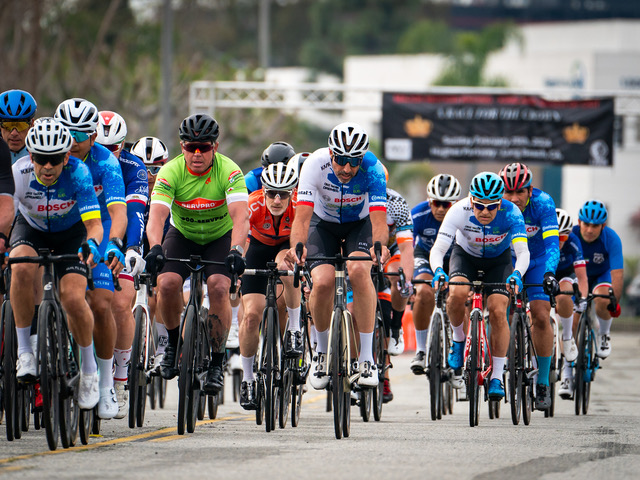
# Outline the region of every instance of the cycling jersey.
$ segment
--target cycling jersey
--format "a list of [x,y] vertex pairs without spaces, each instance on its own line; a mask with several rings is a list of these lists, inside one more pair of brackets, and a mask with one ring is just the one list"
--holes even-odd
[[[414,244],[427,252],[430,251],[436,239],[437,235],[442,223],[435,218],[431,210],[430,201],[423,201],[417,205],[411,210],[411,214],[413,222],[413,232]],[[446,254],[450,256],[450,249]]]
[[144,217],[149,195],[147,171],[145,166],[140,158],[124,150],[120,153],[119,160],[125,188],[125,198],[127,206],[127,214],[126,247],[140,246],[142,242],[142,237],[145,225],[145,219]]
[[578,237],[572,231],[565,242],[562,249],[560,251],[560,255],[557,272],[564,272],[576,267],[585,266],[585,261],[583,255],[581,243]]
[[[113,154],[105,147],[96,143],[91,148],[84,161],[91,173],[97,198],[100,204],[101,211],[101,215],[103,222],[110,220],[110,215],[108,211],[109,206],[117,204],[125,204],[125,190],[122,172],[120,164]],[[107,240],[109,232],[107,229],[104,233]]]
[[12,168],[11,153],[9,148],[5,141],[0,136],[0,195],[13,195],[15,189],[14,184],[14,180],[12,172]]
[[483,258],[495,258],[502,255],[512,244],[517,253],[516,269],[524,276],[529,262],[529,253],[527,249],[527,236],[523,217],[518,207],[507,200],[503,199],[495,217],[487,226],[482,224],[475,218],[469,196],[453,205],[445,216],[430,254],[430,264],[434,270],[442,266],[444,255],[454,240],[466,252],[471,256]]
[[623,268],[623,260],[621,240],[614,230],[606,226],[602,230],[600,236],[593,242],[589,243],[585,241],[580,234],[580,227],[577,225],[573,227],[573,232],[580,240],[584,258],[586,262],[587,274],[588,277],[596,277],[611,271]]
[[386,203],[387,197],[385,176],[382,165],[371,151],[366,153],[356,175],[347,183],[342,183],[334,173],[328,148],[320,148],[310,155],[305,162],[305,166],[301,171],[298,189],[298,205],[312,206],[316,215],[322,220],[332,223],[343,223],[354,222],[366,218],[371,211],[386,211]]
[[525,222],[528,239],[528,245],[531,259],[536,261],[536,265],[542,265],[540,258],[544,259],[544,273],[556,271],[560,254],[559,250],[558,229],[557,216],[555,210],[555,204],[551,196],[537,188],[533,188],[532,193],[522,214]]
[[262,175],[263,167],[261,166],[252,170],[245,175],[245,182],[248,193],[250,194],[262,188],[261,173]]
[[25,156],[29,157],[29,153],[25,145],[23,148],[16,152],[10,151],[12,165],[16,163],[19,159]]
[[22,158],[13,165],[13,175],[15,179],[16,189],[14,198],[18,211],[34,229],[49,232],[61,232],[69,229],[78,222],[101,217],[99,203],[95,193],[92,177],[86,165],[80,160],[74,157],[70,157],[60,176],[54,184],[48,187],[44,185],[37,179],[32,162],[28,156]]
[[233,223],[228,211],[228,204],[241,201],[247,202],[248,196],[243,175],[239,167],[230,159],[216,152],[212,168],[201,174],[192,173],[188,168],[183,153],[163,166],[158,173],[150,202],[162,204],[171,209],[171,224],[188,239],[202,245],[207,244],[221,237],[233,228]]
[[248,202],[249,206],[249,210],[250,236],[265,245],[274,246],[279,245],[285,242],[289,239],[291,232],[291,227],[295,214],[296,191],[289,201],[289,205],[281,217],[277,232],[273,217],[266,205],[262,188],[250,194]]
[[392,189],[386,188],[387,200],[387,224],[389,227],[389,238],[388,247],[392,248],[397,244],[412,240],[413,223],[409,207],[405,199],[399,193]]

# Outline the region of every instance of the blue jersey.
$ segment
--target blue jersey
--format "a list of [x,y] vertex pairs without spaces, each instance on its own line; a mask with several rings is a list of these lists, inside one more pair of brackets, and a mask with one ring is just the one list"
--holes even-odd
[[573,267],[585,264],[580,240],[572,231],[560,251],[560,255],[557,272],[562,272],[575,268]]
[[623,269],[623,260],[621,240],[614,230],[605,226],[600,235],[594,242],[589,243],[584,240],[580,234],[580,227],[577,225],[573,227],[573,232],[580,240],[584,258],[586,262],[587,274],[588,277],[596,277],[612,270]]
[[261,173],[262,175],[263,167],[261,166],[254,169],[249,172],[245,175],[245,183],[249,194],[253,192],[262,188]]
[[303,205],[312,206],[316,215],[321,219],[333,223],[346,223],[358,221],[368,217],[371,211],[386,211],[387,196],[385,175],[382,165],[373,153],[367,151],[356,174],[346,183],[342,183],[334,173],[328,148],[321,148],[310,155],[305,162],[304,167],[301,171],[298,189],[298,206]]
[[16,163],[18,159],[19,159],[25,156],[29,157],[29,153],[26,148],[26,146],[25,145],[22,149],[17,152],[15,152],[11,151],[11,161],[12,165]]
[[139,246],[142,244],[142,237],[145,225],[145,212],[149,197],[148,184],[148,177],[146,168],[142,160],[129,152],[123,150],[120,154],[119,160],[123,178],[125,190],[125,196],[127,207],[127,216],[126,247]]
[[[108,207],[114,204],[126,204],[124,182],[120,164],[113,154],[103,146],[95,143],[84,160],[91,173],[97,198],[100,204],[101,210],[101,215],[103,222],[111,219],[108,211]],[[104,236],[108,238],[107,233],[106,231]]]
[[13,165],[13,174],[15,181],[15,191],[14,200],[20,213],[34,229],[47,232],[61,232],[69,229],[78,222],[96,218],[100,219],[100,207],[95,192],[91,175],[85,164],[80,160],[74,157],[70,157],[56,182],[50,186],[45,186],[37,179],[32,162],[28,156],[22,158]]
[[540,266],[544,260],[544,268],[545,272],[556,272],[560,254],[559,249],[558,227],[557,216],[555,210],[555,204],[550,195],[534,187],[531,196],[522,214],[525,222],[528,240],[528,246],[530,253],[531,261]]
[[436,220],[431,210],[429,201],[423,201],[417,205],[411,210],[411,214],[413,222],[413,231],[414,245],[419,247],[428,252],[430,251],[435,241],[442,222]]

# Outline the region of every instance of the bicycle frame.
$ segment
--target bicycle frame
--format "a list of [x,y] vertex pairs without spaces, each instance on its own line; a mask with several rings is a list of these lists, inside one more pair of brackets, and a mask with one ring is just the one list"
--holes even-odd
[[[483,289],[483,283],[480,281],[474,281],[472,287],[473,291],[472,304],[472,308],[469,316],[472,320],[476,315],[479,320],[475,326],[473,321],[470,322],[469,331],[466,338],[464,354],[465,364],[471,352],[472,332],[473,327],[478,329],[479,355],[479,359],[487,358],[491,359],[490,345],[488,340],[484,318]],[[491,360],[487,368],[478,372],[478,386],[484,385],[484,380],[491,376],[492,370]]]

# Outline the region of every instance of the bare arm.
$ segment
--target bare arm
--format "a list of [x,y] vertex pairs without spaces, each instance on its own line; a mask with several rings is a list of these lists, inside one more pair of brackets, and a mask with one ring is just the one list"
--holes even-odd
[[[313,206],[297,204],[296,215],[292,224],[292,231],[290,237],[290,249],[285,256],[284,261],[288,268],[293,268],[298,261],[295,251],[295,248],[298,243],[305,245],[308,239],[308,234],[311,220],[313,213]],[[302,263],[306,258],[306,248],[305,246],[301,259]]]
[[372,237],[373,243],[378,241],[384,246],[388,244],[389,234],[389,229],[386,220],[386,211],[379,210],[375,210],[370,212],[370,218],[372,226]]
[[617,269],[611,271],[612,285],[613,290],[616,297],[619,303],[623,290],[623,269]]
[[401,258],[400,263],[403,269],[406,278],[409,282],[413,277],[414,260],[413,256],[414,252],[413,245],[411,241],[405,241],[398,244],[399,249],[401,254]]
[[150,247],[161,244],[163,235],[164,227],[167,217],[169,216],[170,210],[166,205],[159,203],[151,204],[148,223],[146,232]]
[[230,216],[233,222],[233,227],[231,237],[231,245],[237,245],[244,247],[246,243],[249,230],[249,220],[248,201],[238,201],[228,204],[228,208]]
[[111,228],[109,234],[109,238],[117,237],[118,238],[123,239],[125,235],[127,226],[127,209],[126,204],[122,203],[115,203],[108,206],[108,211],[111,218]]
[[578,281],[578,285],[580,292],[580,296],[585,299],[588,293],[589,293],[588,280],[586,272],[586,268],[583,264],[582,266],[574,268],[575,273]]
[[[13,219],[15,215],[13,197],[9,195],[0,195],[0,232],[8,236]],[[9,246],[7,241],[5,245],[4,239],[0,239],[0,253],[3,253]]]

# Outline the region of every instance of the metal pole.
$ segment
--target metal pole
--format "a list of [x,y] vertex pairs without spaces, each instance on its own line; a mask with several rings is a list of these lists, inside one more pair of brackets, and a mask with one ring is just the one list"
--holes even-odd
[[270,0],[260,0],[259,11],[258,42],[259,40],[259,58],[260,66],[264,69],[268,68],[270,63]]
[[165,143],[170,153],[173,147],[176,128],[172,125],[171,104],[172,74],[172,47],[173,19],[172,0],[164,0],[163,5],[163,24],[161,42],[162,85],[161,92],[161,138]]

